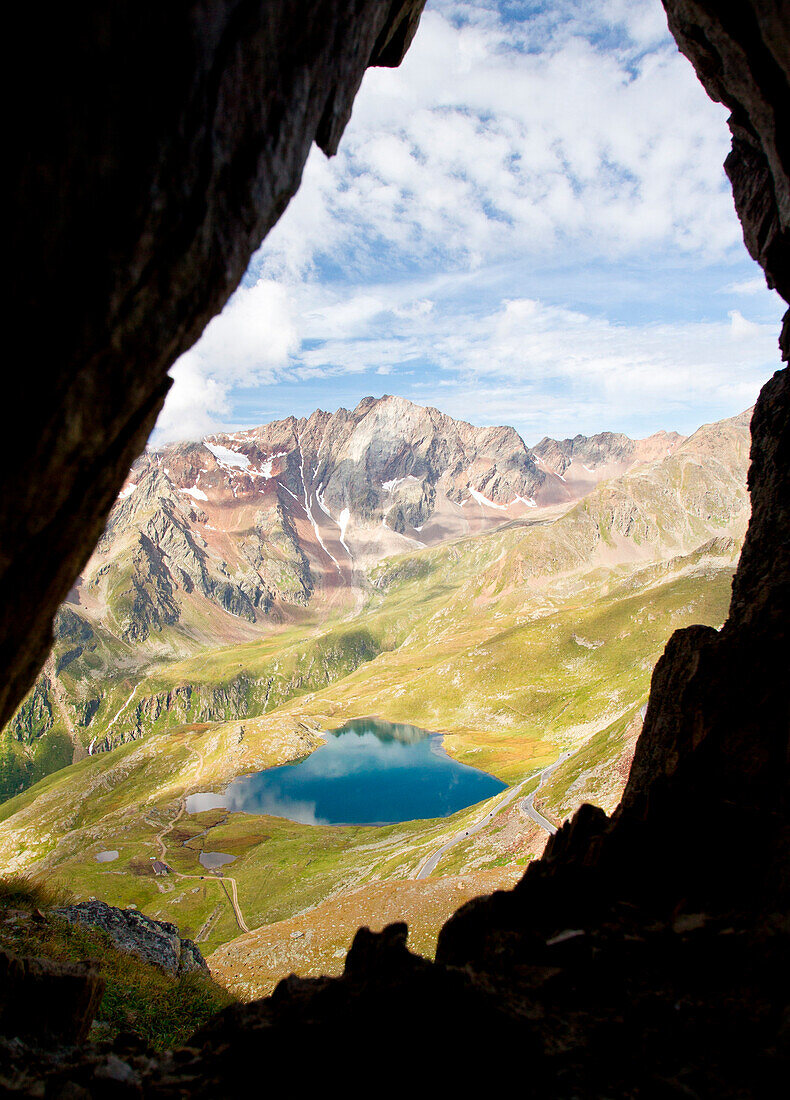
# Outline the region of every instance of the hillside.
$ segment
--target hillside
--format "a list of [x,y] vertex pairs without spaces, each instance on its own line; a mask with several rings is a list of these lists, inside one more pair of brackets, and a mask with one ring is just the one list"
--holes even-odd
[[[270,709],[292,695],[330,682],[376,654],[379,643],[362,627],[321,642],[307,669],[268,667],[266,656],[361,608],[373,585],[384,583],[379,564],[392,555],[455,544],[512,524],[512,537],[502,545],[507,561],[495,568],[517,585],[529,576],[598,561],[644,559],[692,548],[727,527],[722,515],[741,516],[745,502],[742,473],[746,424],[732,421],[724,446],[704,448],[704,432],[686,441],[664,432],[638,442],[611,433],[565,441],[544,440],[532,452],[510,428],[480,429],[397,398],[366,399],[354,410],[277,422],[249,431],[147,453],[136,463],[111,514],[103,538],[55,621],[55,646],[45,670],[0,739],[0,796],[7,796],[60,767],[135,736],[172,717],[209,721]],[[245,645],[245,671],[217,685],[172,684],[167,668],[216,647]],[[526,528],[551,526],[557,537],[529,538],[519,559],[508,560]],[[579,513],[573,503],[588,496],[599,516]],[[432,557],[416,554],[417,568],[433,568]],[[643,471],[642,480],[620,481],[627,470]],[[652,467],[662,472],[651,490]]]
[[[217,974],[240,997],[263,991],[297,961],[302,973],[332,968],[349,910],[344,899],[352,892],[374,923],[404,901],[424,951],[458,898],[510,884],[524,863],[540,855],[548,833],[520,801],[531,794],[544,820],[557,825],[585,799],[612,810],[626,780],[653,666],[672,630],[694,623],[722,624],[727,612],[731,577],[749,511],[745,485],[749,422],[745,416],[704,427],[657,460],[634,464],[559,511],[537,509],[488,529],[387,558],[366,570],[361,606],[308,607],[297,617],[211,647],[196,628],[171,623],[136,639],[118,637],[80,601],[61,609],[58,640],[46,673],[14,721],[26,721],[34,745],[36,715],[52,715],[41,744],[71,716],[82,758],[0,805],[0,859],[9,870],[42,872],[55,881],[67,881],[77,897],[98,896],[115,905],[135,904],[151,916],[173,921],[209,954],[251,927],[250,957],[272,956],[256,979],[233,952],[216,957]],[[188,813],[184,798],[194,791],[219,790],[233,777],[301,758],[320,744],[320,732],[367,714],[444,733],[444,747],[454,758],[501,777],[520,798],[497,797],[449,817],[385,827],[300,825],[279,817],[217,810]],[[208,850],[233,855],[232,869],[221,877],[207,873],[198,860]],[[116,508],[108,540],[130,537],[120,520],[131,492]],[[453,841],[427,880],[415,879],[427,858]],[[152,857],[166,858],[173,874],[158,879],[150,869]],[[118,853],[108,864],[95,857],[108,849]],[[190,645],[172,640],[180,628]]]

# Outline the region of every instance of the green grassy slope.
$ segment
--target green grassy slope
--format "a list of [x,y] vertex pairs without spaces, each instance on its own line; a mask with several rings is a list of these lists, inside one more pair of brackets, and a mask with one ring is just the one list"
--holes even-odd
[[102,931],[68,923],[52,912],[53,906],[69,904],[72,899],[67,892],[21,876],[0,877],[0,948],[20,956],[31,955],[61,962],[92,962],[105,982],[105,989],[91,1034],[92,1040],[113,1039],[120,1031],[133,1032],[158,1049],[167,1049],[181,1044],[214,1014],[231,1003],[233,998],[211,978],[199,973],[191,973],[176,977],[117,948],[109,936]]
[[[540,854],[547,835],[514,803],[501,810],[497,798],[448,818],[387,827],[317,827],[249,814],[185,813],[185,796],[195,791],[220,789],[233,777],[298,759],[321,744],[319,732],[369,714],[443,733],[445,749],[462,761],[532,790],[538,772],[564,752],[572,754],[537,792],[535,805],[557,824],[587,800],[612,811],[625,784],[653,667],[672,631],[697,622],[719,627],[726,617],[739,536],[746,524],[745,453],[726,425],[702,434],[691,449],[607,483],[558,518],[511,522],[496,531],[392,558],[372,569],[362,608],[322,619],[306,612],[300,623],[275,627],[259,639],[213,648],[162,634],[136,647],[73,612],[62,627],[48,670],[49,686],[33,695],[0,754],[26,768],[24,783],[38,780],[0,805],[0,865],[10,870],[41,872],[83,898],[94,895],[174,922],[207,952],[239,936],[239,912],[249,927],[278,926],[361,889],[384,905],[389,882],[419,910],[419,884],[404,886],[430,854],[494,810],[491,821],[447,851],[435,875],[511,873]],[[205,872],[198,860],[202,850],[233,855],[223,877]],[[68,766],[39,778],[32,765],[46,751]],[[174,874],[155,878],[150,859],[164,855]],[[114,862],[97,863],[97,852],[117,849]],[[108,750],[85,756],[87,745]],[[50,725],[37,738],[36,722]]]
[[[610,809],[624,783],[629,726],[646,698],[652,668],[672,630],[695,621],[721,625],[728,603],[733,551],[722,546],[668,563],[597,570],[586,578],[585,598],[563,578],[535,593],[525,589],[516,611],[478,598],[486,583],[475,560],[425,587],[424,578],[408,577],[375,594],[363,615],[364,635],[389,646],[333,682],[303,692],[258,718],[155,729],[141,738],[61,770],[0,807],[0,861],[21,871],[34,865],[84,898],[95,894],[116,905],[136,904],[151,915],[172,920],[209,950],[240,933],[223,881],[204,872],[198,861],[201,850],[222,851],[237,857],[225,871],[236,880],[242,911],[249,927],[280,921],[364,883],[408,878],[431,851],[484,813],[486,807],[467,810],[450,819],[381,828],[314,827],[268,817],[212,811],[177,817],[183,796],[193,790],[221,787],[231,776],[297,758],[319,744],[311,731],[339,725],[351,717],[372,714],[445,732],[444,746],[458,758],[515,783],[552,761],[560,750],[579,749],[543,793],[547,812],[561,816],[575,809],[578,774],[597,774],[581,793]],[[539,852],[539,841],[513,810],[446,857],[436,873],[518,864]],[[233,669],[232,650],[201,657],[193,674],[217,681]],[[156,837],[174,822],[165,837],[168,863],[185,877],[154,878],[149,859],[158,853]],[[244,646],[243,664],[263,667],[279,658],[269,642],[260,654]],[[323,632],[323,647],[359,634],[359,626]],[[95,854],[106,847],[121,853],[113,863],[97,864]],[[189,663],[173,674],[170,687],[189,671]],[[315,634],[309,635],[303,652],[315,653]],[[300,649],[294,635],[291,660]]]

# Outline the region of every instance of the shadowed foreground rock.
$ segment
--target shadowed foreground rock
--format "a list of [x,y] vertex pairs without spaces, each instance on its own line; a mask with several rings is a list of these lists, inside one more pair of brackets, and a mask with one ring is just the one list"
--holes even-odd
[[84,1040],[98,1009],[104,989],[104,981],[91,964],[59,962],[45,958],[21,958],[10,952],[0,951],[0,1034],[52,1044],[78,1043]]

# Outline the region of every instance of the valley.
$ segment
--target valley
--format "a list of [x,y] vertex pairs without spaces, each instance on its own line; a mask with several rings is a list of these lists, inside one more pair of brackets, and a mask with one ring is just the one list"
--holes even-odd
[[[747,520],[748,414],[704,427],[687,439],[665,433],[638,443],[613,435],[542,443],[530,450],[511,429],[478,429],[387,397],[360,407],[148,453],[136,463],[96,552],[57,618],[52,658],[0,741],[0,862],[9,871],[32,872],[66,884],[78,899],[96,897],[173,922],[207,954],[213,973],[238,997],[260,996],[291,970],[304,974],[337,972],[356,926],[408,919],[412,947],[430,956],[441,924],[467,898],[514,884],[557,826],[585,800],[612,811],[625,784],[655,662],[672,630],[698,622],[719,627],[726,617],[732,576]],[[186,799],[200,791],[220,791],[236,777],[304,759],[324,742],[326,732],[367,716],[440,734],[447,754],[508,784],[508,790],[447,816],[388,825],[315,825],[217,807],[189,813]],[[199,862],[204,852],[228,854],[233,860],[214,873]],[[171,873],[155,874],[152,859],[165,861]],[[104,851],[118,851],[116,860],[97,862]]]

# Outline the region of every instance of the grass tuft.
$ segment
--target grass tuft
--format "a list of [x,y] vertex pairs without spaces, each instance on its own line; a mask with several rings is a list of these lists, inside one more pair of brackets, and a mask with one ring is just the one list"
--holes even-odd
[[61,883],[45,881],[32,875],[14,874],[0,878],[0,909],[14,909],[28,911],[41,910],[70,904],[73,900],[73,895]]

